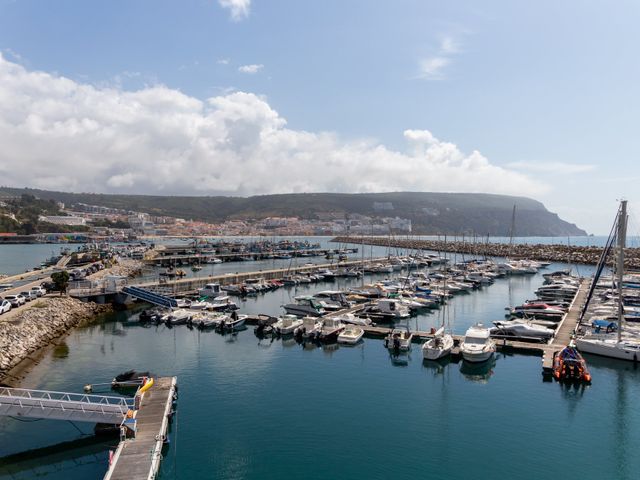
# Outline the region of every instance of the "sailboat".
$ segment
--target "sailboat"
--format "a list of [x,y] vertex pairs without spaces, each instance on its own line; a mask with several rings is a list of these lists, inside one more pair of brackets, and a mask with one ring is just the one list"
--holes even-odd
[[[445,331],[445,320],[446,302],[443,302],[442,319],[442,326],[435,332],[434,336],[422,345],[423,358],[426,360],[437,360],[446,356],[449,355],[454,345],[454,341],[453,337],[449,332]],[[446,276],[445,279],[444,286],[446,292]]]
[[[623,338],[624,311],[623,298],[623,286],[624,252],[626,241],[627,211],[627,201],[622,200],[616,221],[617,229],[617,242],[618,246],[616,272],[618,313],[618,327],[617,332],[609,333],[592,333],[576,339],[576,345],[580,351],[597,355],[636,362],[640,357],[640,342],[633,338]],[[598,274],[593,278],[593,284],[597,284]]]

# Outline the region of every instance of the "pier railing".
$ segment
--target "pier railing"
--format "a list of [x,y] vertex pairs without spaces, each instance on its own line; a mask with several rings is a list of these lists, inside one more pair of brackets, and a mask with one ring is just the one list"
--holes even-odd
[[0,391],[0,415],[22,417],[79,421],[83,421],[95,423],[103,423],[120,424],[128,411],[134,408],[133,400],[121,397],[93,395],[41,390],[36,390],[2,387]]

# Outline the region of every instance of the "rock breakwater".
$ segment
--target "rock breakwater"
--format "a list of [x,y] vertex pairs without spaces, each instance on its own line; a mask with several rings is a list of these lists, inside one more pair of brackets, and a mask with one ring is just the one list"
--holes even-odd
[[73,328],[90,322],[99,314],[108,312],[112,310],[111,305],[100,305],[93,303],[86,303],[69,297],[46,297],[36,301],[28,308],[7,320],[3,321],[0,317],[0,379],[4,379],[8,372],[31,354],[41,348],[46,346]]
[[[500,243],[488,243],[453,241],[447,241],[416,239],[392,239],[380,237],[335,237],[332,242],[372,245],[405,249],[407,254],[414,250],[426,250],[438,252],[447,252],[483,256],[519,258],[524,258],[532,260],[584,264],[597,264],[603,251],[603,247],[591,246],[575,246],[556,244],[517,244],[511,245]],[[627,248],[625,252],[625,267],[633,269],[640,269],[640,248]]]

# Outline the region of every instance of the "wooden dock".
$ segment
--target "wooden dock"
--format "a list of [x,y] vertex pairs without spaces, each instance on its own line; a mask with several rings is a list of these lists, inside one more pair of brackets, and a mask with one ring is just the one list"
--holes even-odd
[[168,428],[169,418],[172,412],[172,405],[176,390],[177,377],[162,377],[156,379],[154,385],[144,393],[139,408],[136,412],[136,430],[135,437],[121,441],[112,459],[104,480],[124,480],[153,479],[157,476],[162,456],[161,452]]

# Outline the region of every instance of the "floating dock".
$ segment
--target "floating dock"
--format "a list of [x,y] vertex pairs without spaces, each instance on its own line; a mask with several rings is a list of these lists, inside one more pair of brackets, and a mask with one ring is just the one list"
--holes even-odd
[[546,347],[543,356],[543,374],[548,375],[552,375],[554,357],[555,353],[559,351],[568,345],[578,325],[580,317],[580,313],[585,303],[589,288],[591,278],[582,279],[577,293],[568,310],[557,329],[556,334]]
[[136,424],[135,437],[124,439],[120,442],[111,460],[109,469],[103,480],[132,480],[153,479],[157,476],[162,456],[162,449],[167,433],[170,418],[173,412],[173,403],[176,396],[177,386],[177,377],[162,377],[156,379],[153,386],[143,394],[139,409],[135,414]]

